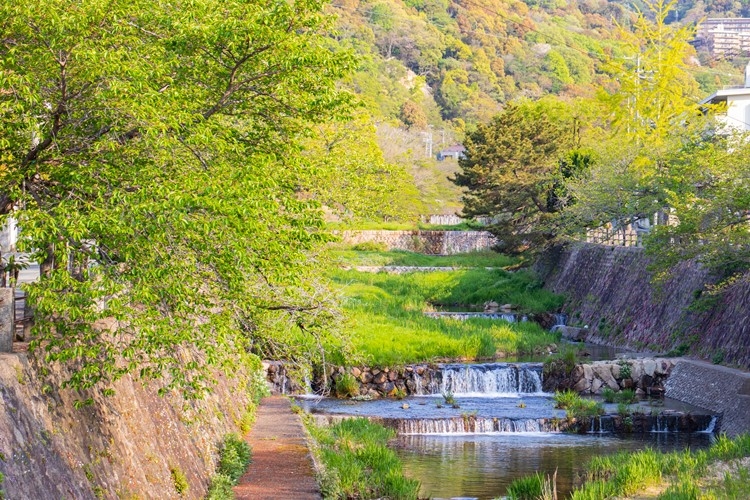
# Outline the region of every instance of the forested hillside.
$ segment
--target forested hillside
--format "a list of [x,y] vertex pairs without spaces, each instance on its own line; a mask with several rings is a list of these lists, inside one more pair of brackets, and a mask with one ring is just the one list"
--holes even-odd
[[[498,114],[506,103],[519,97],[538,98],[550,93],[565,100],[596,96],[601,90],[610,87],[615,71],[638,72],[638,61],[623,46],[630,36],[639,10],[649,12],[642,2],[595,0],[576,1],[554,0],[528,1],[479,0],[336,0],[329,8],[337,17],[335,35],[340,46],[354,50],[359,59],[359,66],[346,83],[361,97],[377,126],[380,145],[388,161],[408,166],[420,191],[422,204],[413,208],[422,212],[453,212],[461,207],[457,202],[459,191],[445,179],[455,170],[455,162],[437,163],[429,156],[431,140],[432,154],[463,139],[464,134]],[[743,61],[717,61],[704,55],[694,54],[683,62],[700,86],[693,97],[698,100],[722,85],[739,83]],[[744,7],[691,1],[679,3],[666,22],[694,23],[706,15],[739,15]]]

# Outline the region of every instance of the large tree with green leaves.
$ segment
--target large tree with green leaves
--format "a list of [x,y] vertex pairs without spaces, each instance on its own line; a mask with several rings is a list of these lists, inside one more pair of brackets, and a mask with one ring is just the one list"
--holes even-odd
[[129,373],[163,379],[165,388],[178,387],[197,395],[208,385],[206,366],[230,366],[235,353],[250,350],[261,354],[319,360],[341,341],[328,333],[336,309],[325,286],[317,281],[312,251],[326,239],[318,203],[299,192],[314,184],[315,171],[300,153],[300,138],[308,135],[309,124],[326,120],[345,109],[351,98],[335,84],[351,65],[350,55],[335,48],[326,34],[329,24],[320,0],[197,0],[192,2],[132,0],[46,0],[0,3],[0,210],[17,218],[22,229],[21,245],[41,262],[42,278],[27,290],[36,311],[36,352],[45,363],[68,362],[75,366],[70,383],[77,388],[90,387]]
[[556,179],[560,174],[562,156],[576,143],[576,132],[570,112],[564,103],[552,99],[534,102],[521,101],[510,104],[488,124],[478,126],[475,132],[467,134],[465,158],[459,160],[460,171],[455,175],[454,182],[467,189],[464,198],[464,215],[468,217],[489,216],[495,219],[491,229],[501,241],[501,246],[507,250],[519,250],[531,245],[542,243],[550,236],[550,216],[558,211],[556,204],[550,202],[555,196]]

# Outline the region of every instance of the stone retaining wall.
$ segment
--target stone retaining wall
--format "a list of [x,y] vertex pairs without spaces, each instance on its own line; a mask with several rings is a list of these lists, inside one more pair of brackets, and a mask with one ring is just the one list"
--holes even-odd
[[575,382],[572,389],[580,393],[599,394],[607,387],[615,391],[619,391],[623,389],[635,389],[637,395],[662,395],[664,391],[664,385],[674,365],[673,360],[660,358],[645,358],[643,359],[622,360],[617,362],[607,361],[597,361],[590,364],[583,364],[576,366],[572,375]]
[[662,352],[674,351],[696,355],[708,360],[718,360],[750,369],[750,350],[748,346],[748,326],[750,322],[750,273],[744,275],[728,286],[723,294],[712,298],[702,307],[692,307],[700,295],[706,296],[705,285],[712,282],[712,277],[697,262],[683,262],[672,271],[668,280],[659,287],[652,285],[652,276],[648,269],[650,260],[640,248],[611,247],[591,244],[573,244],[554,248],[545,253],[536,265],[536,269],[550,291],[565,295],[566,299],[563,310],[569,317],[568,325],[589,327],[584,332],[588,342]]
[[388,250],[401,250],[422,253],[432,255],[450,255],[478,251],[489,250],[497,244],[496,238],[490,233],[486,231],[421,231],[417,230],[407,231],[368,230],[355,231],[339,232],[344,243],[350,245],[365,243],[371,243],[382,244]]

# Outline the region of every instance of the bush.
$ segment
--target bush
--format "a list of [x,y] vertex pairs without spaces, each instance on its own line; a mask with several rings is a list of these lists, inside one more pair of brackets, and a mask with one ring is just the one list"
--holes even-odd
[[564,391],[556,391],[554,398],[556,405],[555,407],[559,409],[566,409],[570,408],[576,404],[581,398],[579,394],[571,390]]
[[184,473],[180,468],[176,466],[172,466],[170,469],[170,473],[173,483],[175,489],[179,496],[183,496],[187,494],[189,490],[189,484],[186,477]]
[[353,375],[349,373],[344,373],[335,381],[334,390],[338,398],[351,398],[359,395],[359,383]]
[[251,450],[249,445],[243,440],[232,434],[230,434],[225,437],[220,453],[220,457],[216,473],[227,476],[234,485],[246,470],[251,460]]
[[211,481],[205,500],[234,500],[233,483],[229,477],[223,474],[215,474],[211,479]]
[[612,403],[615,401],[616,393],[614,390],[609,387],[607,387],[602,390],[602,397],[606,403]]
[[631,389],[624,389],[618,393],[616,393],[613,400],[621,404],[630,404],[636,401],[636,395],[635,390]]

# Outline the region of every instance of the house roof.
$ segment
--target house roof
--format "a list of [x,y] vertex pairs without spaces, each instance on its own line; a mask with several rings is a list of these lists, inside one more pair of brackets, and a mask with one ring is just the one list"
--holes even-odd
[[466,150],[464,146],[459,144],[455,145],[452,145],[440,151],[444,154],[447,153],[461,153],[465,151]]
[[739,96],[746,96],[750,97],[750,88],[746,87],[737,87],[733,88],[729,88],[720,90],[712,94],[698,103],[702,105],[707,104],[716,104],[726,102],[728,97]]

